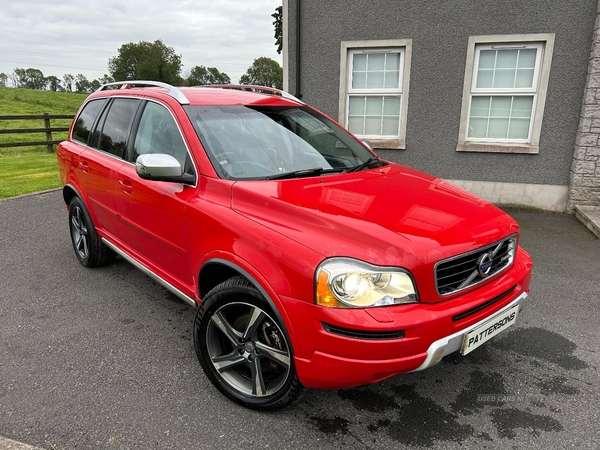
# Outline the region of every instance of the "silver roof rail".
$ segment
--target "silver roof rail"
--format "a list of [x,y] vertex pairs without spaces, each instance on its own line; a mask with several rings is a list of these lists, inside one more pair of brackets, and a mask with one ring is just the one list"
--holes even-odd
[[168,95],[172,97],[177,100],[180,104],[185,105],[190,104],[189,99],[177,88],[173,86],[166,83],[154,81],[132,80],[123,81],[108,83],[103,85],[95,91],[97,92],[105,90],[111,86],[120,86],[120,89],[129,89],[135,86],[143,86],[160,87],[165,89],[168,91]]
[[195,86],[198,87],[206,87],[227,89],[248,90],[260,91],[264,91],[280,95],[282,97],[296,102],[302,104],[306,104],[294,96],[285,91],[276,88],[254,85],[242,85],[220,84],[217,85],[209,85]]

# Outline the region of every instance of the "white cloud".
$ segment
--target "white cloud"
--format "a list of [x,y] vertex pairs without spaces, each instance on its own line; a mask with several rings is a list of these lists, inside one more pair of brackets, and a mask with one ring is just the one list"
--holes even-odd
[[17,2],[7,2],[0,10],[0,71],[10,75],[16,67],[40,69],[46,76],[53,75],[61,78],[64,73],[83,74],[91,81],[107,73],[108,59],[117,55],[120,45],[131,42],[161,40],[182,56],[183,73],[198,65],[216,67],[230,76],[234,82],[245,72],[255,58],[266,56],[276,60],[281,64],[282,58],[276,52],[272,14],[282,0],[125,0],[60,0],[21,0]]

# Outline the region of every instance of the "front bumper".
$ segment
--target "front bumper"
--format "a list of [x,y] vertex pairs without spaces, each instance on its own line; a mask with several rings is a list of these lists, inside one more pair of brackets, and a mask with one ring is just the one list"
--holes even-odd
[[[413,354],[400,358],[380,360],[356,359],[338,356],[319,351],[315,351],[310,359],[294,357],[297,372],[300,380],[304,386],[314,388],[340,388],[364,385],[374,383],[398,374],[423,370],[437,364],[444,356],[460,350],[465,335],[517,305],[520,313],[525,307],[528,295],[524,292],[498,311],[459,331],[434,341],[425,352]],[[387,345],[403,349],[409,354],[413,344],[400,341],[388,341]],[[379,343],[372,343],[374,351]]]
[[[360,309],[326,308],[295,299],[280,297],[289,317],[298,346],[294,348],[294,359],[298,376],[303,386],[315,388],[340,388],[370,384],[398,374],[421,370],[437,364],[443,357],[460,349],[464,335],[518,305],[519,313],[526,305],[531,277],[531,260],[527,257],[517,259],[512,270],[486,285],[449,300],[428,304],[423,303],[377,308]],[[336,327],[358,332],[354,337],[335,332]],[[401,335],[388,338],[387,334],[400,331]],[[382,338],[376,338],[376,334],[386,336]]]

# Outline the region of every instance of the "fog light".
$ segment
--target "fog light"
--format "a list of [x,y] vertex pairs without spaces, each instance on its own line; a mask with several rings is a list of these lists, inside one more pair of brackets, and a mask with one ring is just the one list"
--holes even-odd
[[429,367],[431,367],[439,363],[444,355],[444,348],[441,348],[437,350],[433,356],[431,361],[429,365]]

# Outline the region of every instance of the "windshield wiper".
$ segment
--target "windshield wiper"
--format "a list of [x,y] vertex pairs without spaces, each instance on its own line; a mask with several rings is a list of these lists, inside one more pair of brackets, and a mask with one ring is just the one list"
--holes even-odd
[[304,169],[288,172],[267,176],[266,179],[270,180],[283,179],[298,178],[319,175],[325,173],[343,172],[343,169],[339,168],[333,168],[325,169],[321,167],[315,167],[317,168]]
[[344,173],[360,171],[370,166],[372,163],[380,161],[378,157],[371,157],[359,165],[358,165],[351,168],[345,170]]

